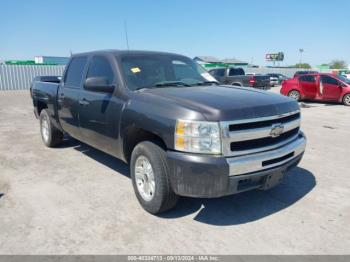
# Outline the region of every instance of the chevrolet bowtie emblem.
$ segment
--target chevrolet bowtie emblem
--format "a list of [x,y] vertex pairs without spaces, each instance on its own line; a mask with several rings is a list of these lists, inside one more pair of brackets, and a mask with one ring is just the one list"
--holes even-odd
[[278,124],[273,124],[271,127],[270,136],[274,138],[279,136],[283,133],[284,129],[284,125],[281,123],[276,123]]

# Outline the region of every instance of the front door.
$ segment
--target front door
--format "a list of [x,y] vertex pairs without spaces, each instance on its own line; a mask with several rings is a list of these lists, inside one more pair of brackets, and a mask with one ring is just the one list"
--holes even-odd
[[304,75],[299,77],[299,85],[302,90],[304,94],[304,98],[307,99],[315,99],[317,94],[318,85],[317,84],[316,77],[313,75]]
[[342,92],[342,90],[341,83],[336,79],[330,76],[326,75],[321,75],[320,82],[320,92],[324,100],[333,101],[337,101],[339,98]]
[[[83,141],[101,150],[116,156],[119,156],[120,152],[118,151],[120,147],[118,144],[119,140],[119,123],[123,102],[116,94],[118,90],[114,90],[114,93],[106,93],[102,91],[93,91],[83,88],[80,94],[79,100],[80,104],[80,115],[79,119],[81,132],[83,137]],[[112,61],[107,56],[97,55],[91,58],[91,60],[86,78],[95,77],[102,77],[108,80],[108,85],[113,85],[118,89],[116,75],[111,64]]]
[[65,76],[59,88],[57,96],[58,102],[58,113],[61,125],[64,131],[76,139],[80,139],[79,120],[79,94],[81,90],[82,80],[85,69],[87,62],[87,56],[78,56],[72,58],[68,66],[66,71]]

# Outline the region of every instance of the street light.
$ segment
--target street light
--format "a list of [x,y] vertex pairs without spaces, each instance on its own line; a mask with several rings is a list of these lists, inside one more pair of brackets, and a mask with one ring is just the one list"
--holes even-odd
[[300,60],[299,62],[301,65],[302,61],[302,54],[304,51],[304,49],[300,48],[299,50],[300,56]]

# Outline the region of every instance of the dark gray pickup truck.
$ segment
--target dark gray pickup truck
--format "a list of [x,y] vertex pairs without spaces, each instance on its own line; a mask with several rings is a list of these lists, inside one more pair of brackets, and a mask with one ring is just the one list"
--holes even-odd
[[241,68],[216,68],[208,71],[210,74],[222,84],[237,86],[251,87],[259,89],[266,90],[271,88],[270,80],[270,76],[264,75],[246,75],[244,70]]
[[156,214],[174,207],[179,196],[213,198],[255,189],[268,189],[279,183],[287,171],[298,164],[304,154],[306,139],[300,128],[300,112],[297,102],[287,97],[254,89],[219,85],[215,82],[207,82],[204,70],[189,58],[179,55],[167,53],[139,51],[100,51],[73,55],[60,81],[52,78],[39,78],[33,82],[31,93],[36,117],[40,119],[41,136],[46,146],[54,147],[59,145],[66,134],[129,163],[132,182],[137,198],[144,209],[151,213]]

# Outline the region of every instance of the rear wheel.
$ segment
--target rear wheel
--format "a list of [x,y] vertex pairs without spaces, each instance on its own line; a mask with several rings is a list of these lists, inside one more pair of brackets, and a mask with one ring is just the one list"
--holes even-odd
[[299,91],[295,90],[293,90],[288,93],[288,97],[295,99],[296,101],[300,101],[301,96]]
[[178,197],[172,190],[169,177],[169,170],[166,159],[164,149],[155,143],[149,141],[145,141],[138,144],[135,148],[132,153],[130,164],[131,176],[135,193],[140,204],[146,211],[152,214],[157,214],[173,208],[177,204]]
[[40,113],[40,128],[42,139],[45,145],[49,147],[54,147],[61,143],[63,139],[63,133],[59,130],[53,126],[51,119],[47,111],[47,109],[43,109]]
[[346,94],[343,98],[343,104],[346,106],[350,106],[350,94]]

